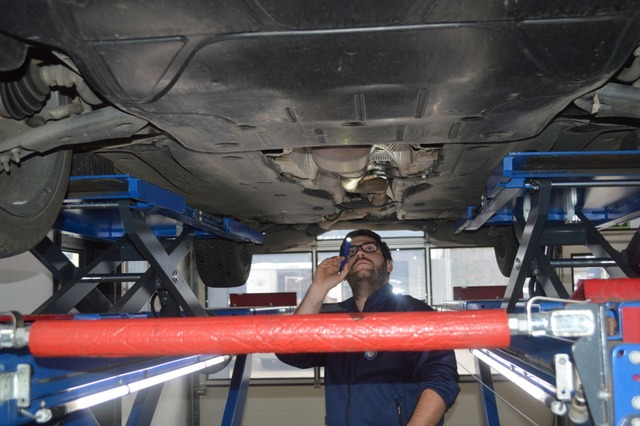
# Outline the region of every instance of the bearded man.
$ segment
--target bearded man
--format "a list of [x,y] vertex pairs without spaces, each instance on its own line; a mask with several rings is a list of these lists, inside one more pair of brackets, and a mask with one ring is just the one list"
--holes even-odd
[[[278,358],[286,363],[300,368],[325,367],[325,390],[326,424],[330,426],[389,425],[434,426],[443,424],[445,412],[452,406],[459,392],[457,368],[454,352],[447,350],[422,352],[385,352],[297,354],[277,354]],[[393,262],[389,248],[379,235],[369,230],[357,230],[349,233],[343,241],[340,252],[347,255],[328,258],[319,264],[307,293],[296,310],[296,314],[314,314],[320,312],[325,298],[330,290],[346,279],[354,296],[338,305],[347,312],[378,312],[433,311],[432,307],[410,296],[395,295],[389,281],[389,276],[393,269]],[[348,240],[351,244],[345,254],[345,247]]]

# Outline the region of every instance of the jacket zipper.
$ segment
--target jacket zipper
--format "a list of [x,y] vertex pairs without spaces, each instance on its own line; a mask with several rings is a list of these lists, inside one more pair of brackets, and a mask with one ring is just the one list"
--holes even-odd
[[398,424],[401,426],[403,426],[404,425],[400,403],[397,399],[396,402],[396,406],[398,418]]

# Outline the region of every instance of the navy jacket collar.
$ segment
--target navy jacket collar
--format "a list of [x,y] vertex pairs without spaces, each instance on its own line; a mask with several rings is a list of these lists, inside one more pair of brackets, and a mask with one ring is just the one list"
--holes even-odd
[[[387,283],[377,290],[370,296],[366,300],[364,308],[364,312],[376,312],[379,306],[385,304],[389,299],[394,297],[393,288],[390,284]],[[358,310],[354,298],[352,297],[338,304],[340,307],[350,312],[357,312]]]

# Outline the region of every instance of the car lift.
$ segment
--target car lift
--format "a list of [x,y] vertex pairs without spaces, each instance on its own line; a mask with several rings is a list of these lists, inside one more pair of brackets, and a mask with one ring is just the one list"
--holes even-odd
[[[201,317],[223,314],[205,310],[177,266],[189,251],[193,237],[222,238],[243,243],[262,243],[262,234],[231,219],[217,217],[187,206],[183,197],[141,180],[124,175],[71,177],[69,193],[54,229],[109,243],[108,247],[87,266],[81,269],[75,266],[48,236],[30,251],[53,275],[61,284],[60,288],[29,316],[23,318],[15,312],[4,317],[4,327],[11,328],[46,320],[55,320],[69,323],[119,318],[149,318],[151,313],[139,313],[155,294],[160,295],[161,309],[156,315],[171,317],[184,315]],[[102,402],[139,391],[127,424],[149,424],[159,397],[162,386],[152,386],[192,372],[224,368],[232,358],[228,355],[195,355],[171,357],[111,359],[103,358],[60,359],[36,358],[27,350],[3,350],[3,372],[0,376],[0,424],[46,423],[52,418],[64,417],[64,424],[95,424],[95,419],[88,408]],[[249,383],[240,381],[230,390],[225,418],[231,419],[226,424],[239,424],[241,409],[238,393],[247,387]],[[100,282],[135,282],[114,305],[96,288]],[[144,274],[125,274],[116,272],[123,261],[146,260],[150,266]],[[233,378],[246,376],[250,368],[241,368],[247,361],[244,355],[242,361],[237,360]],[[256,309],[235,309],[232,315],[255,315]],[[11,347],[5,330],[0,333],[0,347]],[[271,309],[260,313],[280,313],[282,309]],[[80,314],[68,314],[75,309]]]
[[[570,263],[545,256],[542,246],[582,243],[590,247],[601,264],[614,274],[634,276],[638,250],[629,245],[626,260],[611,248],[595,227],[632,218],[638,213],[638,152],[614,153],[523,154],[510,160],[516,167],[498,179],[481,208],[472,210],[460,232],[489,224],[514,223],[519,230],[520,244],[505,297],[498,309],[476,312],[466,303],[466,312],[389,313],[381,316],[370,314],[327,314],[276,318],[277,322],[238,316],[221,325],[229,337],[226,343],[215,326],[219,318],[178,318],[169,323],[163,318],[100,319],[89,326],[73,327],[78,333],[69,333],[69,320],[43,319],[22,323],[18,316],[0,330],[1,341],[7,352],[22,354],[30,348],[37,356],[32,362],[37,363],[58,356],[69,356],[68,347],[95,349],[89,356],[114,356],[104,338],[120,324],[118,339],[140,340],[139,327],[155,329],[164,345],[154,344],[154,355],[185,355],[176,351],[183,335],[188,335],[190,343],[199,342],[202,354],[209,352],[205,339],[217,339],[221,345],[215,348],[220,353],[249,353],[256,350],[273,352],[318,350],[315,338],[326,340],[338,339],[343,348],[346,332],[356,344],[346,350],[362,351],[365,345],[368,350],[430,350],[436,345],[472,349],[478,360],[484,386],[490,385],[489,365],[545,402],[558,417],[567,414],[576,424],[633,425],[640,423],[640,336],[636,326],[640,318],[638,280],[624,280],[594,292],[591,285],[583,282],[584,301],[570,300],[553,269]],[[2,379],[13,389],[12,397],[3,399],[15,421],[21,408],[32,416],[46,415],[50,405],[32,397],[25,408],[25,367],[17,367]],[[534,276],[537,294],[523,305],[518,299],[528,275]],[[273,346],[258,346],[259,342],[272,342],[274,334],[289,333],[287,339],[298,338],[298,344],[285,347],[276,339]],[[611,187],[620,188],[613,202],[607,192],[597,198],[607,205],[593,206],[593,191]],[[485,421],[492,426],[499,424],[497,410],[491,410],[491,398],[485,398]],[[159,273],[161,280],[175,283],[180,278],[170,266]],[[164,324],[173,324],[178,328],[163,335]],[[93,331],[102,330],[106,333],[91,342]],[[434,344],[436,329],[450,337],[439,335],[440,342]],[[187,301],[177,297],[181,307],[187,311]],[[143,341],[139,356],[148,355]],[[244,352],[236,346],[238,340],[244,342]],[[410,336],[415,344],[409,348],[406,343]],[[118,208],[122,214],[126,209],[120,201]],[[608,287],[617,287],[615,295]],[[227,362],[216,355],[219,363]],[[612,298],[603,300],[602,293]],[[77,404],[79,413],[84,404]]]
[[[50,239],[46,238],[31,251],[53,274],[62,284],[62,288],[35,310],[34,314],[66,313],[75,307],[82,312],[104,313],[138,312],[158,289],[169,294],[168,300],[173,298],[179,307],[172,310],[174,316],[182,310],[190,316],[207,316],[206,312],[176,266],[189,251],[193,237],[217,237],[245,243],[262,244],[262,234],[228,218],[220,218],[187,206],[183,197],[141,180],[124,175],[72,177],[68,197],[54,229],[95,239],[111,241],[111,245],[101,255],[82,270],[76,268]],[[130,281],[139,277],[132,288],[113,306],[96,288],[100,281]],[[141,277],[113,273],[124,260],[147,260],[151,267]]]
[[[503,301],[450,301],[444,305],[450,309],[479,309],[499,307],[511,314],[529,316],[534,312],[590,309],[595,319],[593,335],[580,337],[553,338],[533,332],[512,338],[508,349],[474,349],[484,407],[485,425],[500,425],[492,383],[491,367],[549,407],[556,416],[559,424],[564,424],[565,415],[575,424],[618,425],[640,425],[640,334],[637,329],[640,318],[640,234],[637,230],[627,248],[620,253],[613,248],[598,231],[640,216],[640,152],[636,151],[611,152],[517,153],[508,155],[489,182],[480,207],[469,208],[467,219],[456,232],[470,231],[489,225],[514,225],[519,244]],[[572,297],[564,287],[554,268],[597,265],[604,268],[612,279],[583,281]],[[583,245],[588,247],[595,258],[587,260],[553,258],[553,246]],[[530,298],[525,304],[519,301],[525,282],[530,276]]]

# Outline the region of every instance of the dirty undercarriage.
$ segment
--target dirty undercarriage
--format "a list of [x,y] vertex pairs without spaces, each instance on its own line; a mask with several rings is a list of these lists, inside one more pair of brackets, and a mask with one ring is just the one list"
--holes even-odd
[[[633,1],[553,2],[454,1],[356,2],[187,1],[181,2],[91,1],[5,2],[0,20],[1,68],[0,112],[0,151],[4,168],[5,202],[0,206],[8,216],[17,216],[10,189],[44,176],[18,174],[19,166],[64,150],[95,152],[111,160],[119,172],[128,173],[185,195],[190,204],[214,214],[230,216],[265,232],[265,251],[292,247],[329,229],[363,227],[410,227],[427,231],[432,238],[471,244],[496,244],[486,230],[454,236],[452,224],[464,216],[468,206],[478,204],[488,177],[507,152],[520,151],[638,150],[638,111],[640,67],[632,54],[640,41],[639,4]],[[61,156],[50,170],[67,167]],[[20,250],[7,248],[4,256]]]

